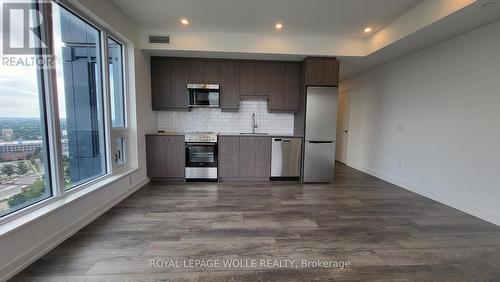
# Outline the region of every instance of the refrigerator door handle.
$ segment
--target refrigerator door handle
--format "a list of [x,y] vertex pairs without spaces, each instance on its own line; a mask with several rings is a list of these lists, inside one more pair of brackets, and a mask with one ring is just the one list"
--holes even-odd
[[330,143],[334,143],[334,141],[307,141],[308,143],[315,144],[321,144]]

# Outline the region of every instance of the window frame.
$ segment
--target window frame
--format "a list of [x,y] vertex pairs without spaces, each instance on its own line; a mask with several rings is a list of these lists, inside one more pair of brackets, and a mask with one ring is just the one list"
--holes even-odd
[[[127,99],[128,95],[126,95],[128,87],[125,82],[127,77],[127,73],[126,72],[127,68],[126,45],[123,41],[117,38],[114,34],[108,33],[106,39],[110,39],[121,45],[121,49],[122,65],[121,70],[122,68],[122,77],[123,113],[123,126],[117,127],[112,126],[111,122],[111,129],[114,130],[127,129],[129,124],[128,117],[129,117],[128,110],[128,103]],[[110,93],[110,106],[111,108],[111,89],[109,71],[109,63],[107,66],[108,71],[107,78],[107,86]],[[106,58],[108,58],[108,50],[106,47]],[[111,119],[113,114],[110,108]]]
[[[107,33],[105,40],[109,38],[121,45],[122,67],[123,106],[124,116],[124,127],[113,127],[112,124],[111,94],[110,78],[109,73],[110,71],[108,62],[106,65],[106,90],[107,88],[109,102],[107,106],[109,111],[110,137],[110,150],[111,148],[110,157],[111,157],[110,168],[114,174],[121,172],[130,167],[129,156],[130,152],[129,143],[129,126],[130,122],[129,117],[129,92],[127,83],[125,83],[128,79],[128,68],[127,45],[124,41],[112,33]],[[115,162],[116,142],[114,141],[118,138],[124,138],[125,147],[124,152],[125,158],[124,162],[120,163]],[[106,48],[105,53],[106,63],[108,59],[108,48]]]
[[[130,95],[128,82],[129,74],[128,56],[130,44],[126,37],[122,36],[99,23],[100,19],[81,11],[67,0],[52,0],[49,9],[42,9],[41,13],[46,23],[40,27],[40,34],[48,42],[48,49],[41,49],[42,55],[54,55],[53,18],[48,16],[52,13],[52,5],[58,5],[65,9],[99,31],[100,44],[101,76],[100,86],[102,92],[104,132],[104,143],[106,172],[88,181],[66,190],[64,182],[63,158],[61,140],[62,140],[59,111],[56,68],[45,68],[39,70],[43,85],[39,87],[42,91],[44,105],[40,105],[43,116],[43,129],[45,133],[47,152],[46,158],[49,164],[47,167],[51,193],[49,197],[0,217],[0,225],[18,219],[55,202],[66,198],[85,189],[93,189],[101,182],[106,183],[108,179],[123,173],[130,168],[131,151],[129,138],[130,132],[129,127],[130,123],[129,104]],[[112,128],[112,122],[111,101],[109,85],[108,46],[107,41],[108,37],[122,45],[122,74],[124,113],[124,127]],[[125,138],[125,161],[120,164],[115,164],[114,159],[115,146],[114,141],[115,136]],[[34,0],[34,5],[39,7],[40,0]]]

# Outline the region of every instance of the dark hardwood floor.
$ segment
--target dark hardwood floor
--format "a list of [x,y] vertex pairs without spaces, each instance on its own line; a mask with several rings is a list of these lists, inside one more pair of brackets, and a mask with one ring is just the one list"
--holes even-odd
[[[129,197],[16,276],[13,281],[153,281],[157,280],[178,281],[318,281],[336,280],[459,281],[483,280],[500,281],[500,228],[471,216],[342,165],[338,164],[336,170],[336,182],[332,184],[309,185],[278,183],[255,184],[251,183],[218,183],[150,184]],[[257,259],[257,266],[245,268],[207,268],[182,266],[187,259],[215,259],[222,263],[224,259]],[[352,265],[343,269],[302,267],[301,261],[347,261]],[[179,263],[179,267],[150,267],[151,260],[170,259]],[[268,267],[259,263],[266,259],[273,261],[295,260],[294,266]]]

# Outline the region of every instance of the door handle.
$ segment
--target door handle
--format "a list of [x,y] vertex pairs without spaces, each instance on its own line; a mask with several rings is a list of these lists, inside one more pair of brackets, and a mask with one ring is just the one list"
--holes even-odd
[[348,133],[348,130],[343,130],[344,133]]
[[322,144],[333,143],[333,141],[307,141],[311,144]]

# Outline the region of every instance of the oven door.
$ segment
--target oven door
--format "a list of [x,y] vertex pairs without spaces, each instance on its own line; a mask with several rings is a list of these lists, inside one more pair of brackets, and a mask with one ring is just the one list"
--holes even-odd
[[186,167],[217,167],[217,143],[186,143]]
[[189,97],[189,107],[219,107],[219,90],[217,89],[208,89],[194,88],[190,88],[188,89]]

